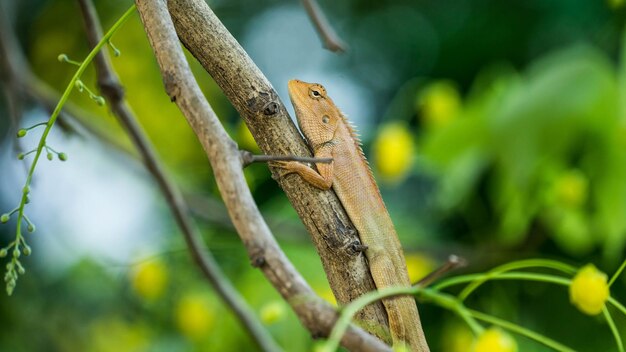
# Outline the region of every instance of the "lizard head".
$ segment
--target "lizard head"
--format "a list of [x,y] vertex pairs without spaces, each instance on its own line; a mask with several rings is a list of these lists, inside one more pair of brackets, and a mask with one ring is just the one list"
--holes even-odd
[[327,94],[325,89],[322,85],[315,83],[309,83],[297,80],[290,80],[288,84],[289,94],[296,113],[298,124],[305,137],[313,148],[320,145],[331,141],[333,137],[341,119],[341,113]]

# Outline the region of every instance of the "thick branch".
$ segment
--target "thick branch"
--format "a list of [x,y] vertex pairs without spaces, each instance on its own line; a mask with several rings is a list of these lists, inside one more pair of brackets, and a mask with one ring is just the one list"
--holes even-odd
[[[227,134],[197,85],[179,43],[170,17],[162,0],[136,0],[137,6],[162,73],[165,88],[171,100],[176,102],[197,135],[211,163],[220,192],[233,221],[254,265],[260,268],[264,274],[293,308],[303,323],[314,335],[327,336],[338,317],[334,309],[315,294],[279,248],[270,231],[260,214],[244,179],[237,147]],[[343,345],[352,350],[366,351],[389,350],[388,346],[360,329],[352,327],[342,339]]]
[[[200,62],[221,88],[243,118],[262,151],[269,155],[294,155],[310,157],[310,153],[276,92],[265,77],[203,0],[169,0],[168,6],[181,41]],[[345,304],[376,288],[363,254],[354,250],[360,242],[358,235],[334,192],[318,190],[294,174],[277,180],[308,230],[319,253],[331,287],[339,304]],[[381,303],[377,302],[360,311],[356,318],[367,326],[368,330],[389,341],[384,329],[387,325],[387,316]]]
[[[193,258],[217,293],[239,319],[260,349],[267,351],[276,351],[280,349],[255,316],[244,300],[230,283],[209,251],[204,248],[201,235],[196,225],[189,214],[188,208],[179,189],[171,182],[154,149],[135,117],[130,107],[124,98],[124,93],[120,82],[111,65],[108,55],[102,50],[95,58],[98,85],[102,93],[108,101],[113,113],[121,122],[136,148],[140,153],[147,168],[157,182],[174,217],[185,239]],[[79,0],[80,5],[90,46],[95,47],[102,37],[101,26],[94,7],[91,0]]]

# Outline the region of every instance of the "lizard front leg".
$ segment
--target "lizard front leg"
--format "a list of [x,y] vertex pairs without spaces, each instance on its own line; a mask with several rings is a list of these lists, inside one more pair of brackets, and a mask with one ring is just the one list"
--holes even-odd
[[[331,188],[333,181],[333,162],[329,163],[316,163],[317,171],[310,167],[299,162],[293,161],[286,162],[282,161],[275,161],[270,164],[284,170],[281,176],[291,173],[297,173],[307,182],[314,186],[323,190],[327,190]],[[332,148],[329,146],[323,146],[315,151],[315,158],[325,158],[332,157]]]

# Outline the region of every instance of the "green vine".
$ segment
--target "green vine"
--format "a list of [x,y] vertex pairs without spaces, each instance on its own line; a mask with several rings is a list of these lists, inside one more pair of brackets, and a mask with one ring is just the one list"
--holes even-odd
[[577,269],[573,267],[555,260],[539,259],[528,259],[504,264],[495,268],[488,272],[486,276],[483,279],[474,281],[463,290],[458,296],[461,301],[463,301],[476,289],[490,278],[509,271],[535,267],[551,269],[563,272],[569,274],[574,274]]
[[[20,129],[17,133],[18,138],[24,137],[29,131],[36,127],[45,126],[39,142],[36,148],[28,152],[19,154],[17,159],[22,160],[30,154],[34,154],[22,192],[19,205],[11,211],[0,216],[0,222],[4,223],[8,222],[13,214],[17,213],[15,239],[6,246],[0,250],[0,257],[6,257],[11,251],[12,257],[6,266],[5,282],[7,294],[11,296],[19,276],[24,274],[25,270],[19,259],[22,254],[31,255],[31,249],[28,245],[22,232],[22,225],[24,221],[29,232],[35,232],[35,226],[25,214],[25,207],[29,202],[30,187],[35,170],[41,155],[45,149],[48,160],[53,160],[55,153],[60,161],[67,161],[66,153],[56,151],[45,142],[71,92],[75,88],[80,91],[86,90],[91,98],[99,105],[104,105],[105,101],[101,96],[96,95],[85,87],[80,78],[95,56],[105,44],[109,43],[112,36],[119,28],[135,11],[135,4],[122,15],[103,37],[82,62],[71,61],[64,53],[58,56],[59,61],[77,65],[78,68],[66,88],[47,122],[39,123],[27,128]],[[119,55],[117,48],[112,47],[115,52]]]
[[[340,309],[341,314],[334,327],[327,341],[322,345],[320,350],[324,352],[331,352],[337,349],[342,338],[355,314],[361,309],[367,305],[387,297],[402,295],[412,295],[451,311],[455,313],[465,321],[476,337],[484,331],[484,327],[476,321],[482,321],[528,338],[555,350],[562,352],[573,352],[573,349],[538,333],[513,323],[466,307],[463,302],[465,298],[485,282],[492,280],[506,280],[535,281],[566,286],[570,286],[572,282],[571,278],[549,274],[526,272],[508,272],[515,270],[534,268],[555,270],[567,275],[574,275],[578,270],[574,267],[554,260],[536,259],[530,259],[508,263],[498,267],[486,273],[463,275],[446,279],[430,288],[424,288],[419,286],[407,287],[391,287],[368,293]],[[624,352],[624,345],[615,323],[606,305],[602,310],[605,319],[614,337],[618,352]],[[442,292],[443,289],[460,284],[468,284],[457,297]],[[606,301],[626,316],[626,308],[610,295]],[[624,263],[613,276],[611,282],[621,273],[624,267]]]

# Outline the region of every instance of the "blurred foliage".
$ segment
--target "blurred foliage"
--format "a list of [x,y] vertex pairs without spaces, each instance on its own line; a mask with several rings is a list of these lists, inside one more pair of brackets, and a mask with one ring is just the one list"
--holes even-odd
[[405,257],[409,276],[411,282],[416,282],[420,280],[436,269],[436,265],[435,261],[431,258],[425,255],[416,253],[407,253]]
[[[320,46],[287,48],[295,63],[268,68],[268,77],[279,88],[276,71],[315,66],[320,77],[339,76],[364,89],[372,99],[352,97],[366,106],[364,146],[406,250],[410,278],[418,281],[452,252],[468,258],[472,272],[520,257],[541,256],[579,263],[594,262],[604,272],[611,273],[623,257],[626,240],[626,103],[626,62],[620,59],[621,35],[626,17],[623,1],[558,1],[438,0],[354,1],[319,1],[351,50],[345,56],[325,56]],[[251,350],[253,345],[237,321],[204,281],[184,251],[182,239],[171,230],[156,256],[137,255],[127,263],[114,263],[86,256],[61,272],[50,274],[45,263],[26,258],[28,270],[13,297],[0,297],[0,351],[74,350],[115,351]],[[156,64],[137,16],[112,39],[123,55],[112,60],[125,88],[127,98],[175,179],[187,191],[219,198],[209,166],[197,140],[175,106],[166,98]],[[537,283],[489,282],[468,300],[467,304],[542,333],[581,351],[608,351],[614,348],[608,328],[598,319],[584,315],[569,303],[568,292]],[[77,5],[70,1],[27,0],[14,3],[17,33],[35,74],[56,89],[63,90],[75,67],[56,61],[61,52],[76,60],[88,53]],[[222,267],[281,346],[290,351],[310,350],[314,344],[288,307],[258,271],[252,268],[234,232],[217,223],[202,223],[207,242]],[[285,0],[254,2],[217,0],[208,2],[245,48],[262,23],[288,19],[269,16],[276,9],[304,10]],[[506,339],[498,330],[477,340],[455,316],[430,305],[422,305],[420,311],[433,351],[466,352],[474,342],[488,346]],[[284,251],[320,295],[335,304],[320,263],[302,227],[299,232],[279,233]],[[298,221],[295,214],[263,165],[251,165],[244,173],[264,215],[280,221]],[[259,151],[249,132],[222,92],[194,60],[190,61],[205,94],[225,126],[242,148]],[[92,113],[83,121],[131,146],[118,124],[105,107],[97,107],[85,94],[72,94],[72,102]],[[105,29],[131,4],[123,1],[96,1]],[[276,60],[282,53],[271,31],[261,52],[251,52],[253,58]],[[6,115],[6,101],[0,101],[0,138],[13,138]],[[519,351],[547,351],[532,341],[515,336]],[[291,35],[299,42],[314,30],[303,20]],[[610,290],[624,301],[626,280],[617,280]],[[81,78],[86,86],[96,87],[92,68]],[[10,229],[0,226],[0,242],[10,238]],[[626,318],[616,317],[617,325],[626,332]],[[302,60],[303,51],[321,62]],[[165,208],[154,217],[170,218]],[[46,251],[34,241],[35,253]],[[0,204],[6,203],[9,195],[1,194]]]
[[626,152],[624,140],[626,127],[619,113],[621,101],[616,68],[598,51],[586,46],[577,46],[549,56],[533,64],[524,75],[503,68],[487,70],[479,77],[453,122],[423,136],[422,142],[424,159],[432,163],[440,176],[438,200],[443,210],[452,216],[460,215],[473,224],[475,230],[491,233],[494,239],[510,245],[522,243],[533,225],[538,226],[566,252],[579,256],[587,254],[599,245],[610,259],[620,259],[626,236],[626,184]]
[[452,320],[450,320],[444,327],[443,329],[441,345],[442,351],[453,352],[468,352],[468,346],[471,346],[474,342],[474,337],[468,326],[464,323]]

